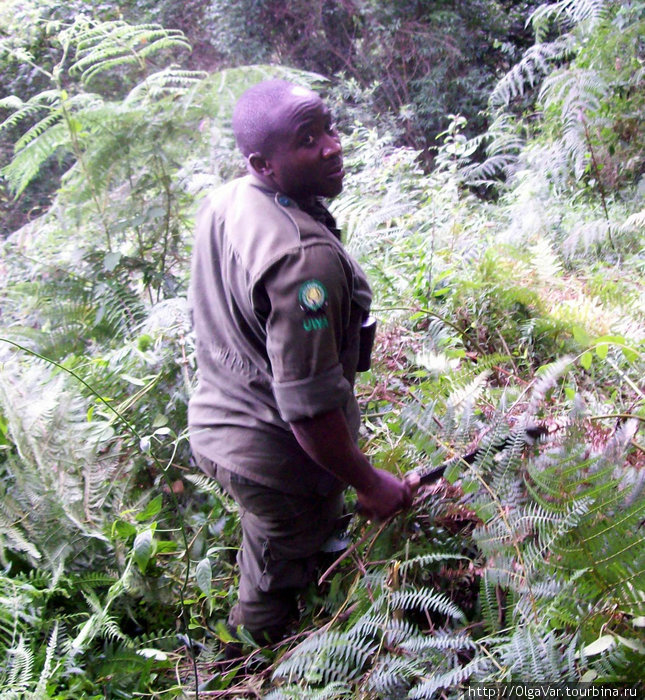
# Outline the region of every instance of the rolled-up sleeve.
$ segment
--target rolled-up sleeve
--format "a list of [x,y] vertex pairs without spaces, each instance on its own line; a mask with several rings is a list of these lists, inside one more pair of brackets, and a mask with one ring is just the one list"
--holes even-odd
[[267,349],[273,377],[273,391],[278,409],[283,420],[290,422],[311,417],[345,405],[352,395],[352,387],[345,377],[340,360],[343,337],[349,317],[351,294],[351,278],[346,267],[332,246],[323,243],[296,249],[272,265],[260,281],[269,306],[269,312],[266,318]]

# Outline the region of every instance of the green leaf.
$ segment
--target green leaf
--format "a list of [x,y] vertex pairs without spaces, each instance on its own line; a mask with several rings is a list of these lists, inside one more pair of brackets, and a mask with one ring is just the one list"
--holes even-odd
[[134,559],[142,574],[146,569],[154,550],[154,540],[152,530],[148,529],[138,534],[134,541],[133,547]]
[[590,669],[581,677],[580,682],[583,683],[589,683],[593,681],[598,677],[598,673],[594,670]]
[[210,594],[212,586],[212,570],[210,561],[208,557],[206,557],[197,564],[195,576],[197,584],[206,597]]
[[103,261],[103,266],[106,271],[111,272],[116,268],[120,261],[122,256],[120,252],[116,251],[114,252],[110,252],[105,255]]
[[594,341],[596,347],[595,349],[596,353],[601,359],[605,359],[608,353],[609,345],[623,345],[626,343],[626,339],[622,336],[614,335],[607,335],[596,338]]
[[146,385],[145,381],[141,379],[125,373],[123,373],[119,376],[126,381],[136,386],[144,387]]
[[588,346],[590,342],[589,336],[583,328],[575,324],[572,328],[572,332],[573,336],[577,343],[584,347]]
[[143,352],[147,351],[152,344],[153,344],[154,340],[151,335],[145,334],[137,338],[137,346],[139,350]]
[[155,542],[156,546],[156,553],[164,553],[177,551],[178,547],[177,542],[170,540],[159,540]]
[[639,353],[633,349],[628,347],[622,347],[622,352],[626,360],[630,363],[636,362],[639,358]]
[[168,417],[160,413],[158,413],[155,417],[152,423],[152,428],[159,428],[168,425]]
[[146,506],[143,511],[136,515],[136,521],[141,522],[147,520],[155,516],[161,511],[163,498],[161,494],[152,499]]
[[146,215],[146,220],[151,220],[162,217],[166,214],[165,208],[157,205],[154,205],[147,210]]
[[589,351],[585,351],[580,358],[580,363],[582,367],[586,370],[590,369],[592,363],[593,357],[592,353]]
[[136,528],[132,524],[122,520],[117,520],[112,525],[111,532],[111,536],[113,539],[128,540],[132,536],[136,534]]
[[215,633],[220,640],[225,643],[229,643],[239,641],[231,633],[229,629],[225,623],[220,620],[215,626]]
[[616,641],[615,637],[612,635],[603,635],[593,642],[585,647],[584,647],[583,651],[586,656],[594,656],[602,653],[615,645]]
[[444,474],[444,478],[450,483],[454,483],[461,475],[461,465],[457,463],[453,465],[449,466],[446,470]]
[[599,337],[594,340],[595,343],[604,343],[619,344],[623,344],[627,341],[624,336],[614,335],[605,335]]
[[476,493],[479,487],[479,482],[475,479],[471,479],[465,478],[462,482],[462,489],[465,494]]
[[617,635],[617,639],[624,645],[640,654],[645,654],[645,645],[640,640],[628,638],[622,637],[624,636]]
[[69,128],[71,132],[77,134],[81,132],[83,127],[81,122],[77,119],[71,116],[68,122]]
[[168,654],[160,650],[155,649],[151,648],[144,648],[136,650],[136,653],[146,658],[150,658],[154,659],[158,661],[166,661],[168,658]]

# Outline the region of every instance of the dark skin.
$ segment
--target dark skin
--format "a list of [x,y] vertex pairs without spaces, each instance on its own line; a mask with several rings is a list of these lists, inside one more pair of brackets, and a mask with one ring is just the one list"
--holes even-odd
[[294,94],[279,103],[266,116],[268,135],[265,152],[255,151],[248,156],[249,168],[262,182],[275,191],[279,191],[302,203],[318,196],[333,197],[341,192],[344,174],[341,143],[329,110],[314,92],[294,87]]
[[360,509],[367,517],[379,520],[385,519],[397,512],[410,506],[412,498],[411,490],[407,482],[398,478],[385,470],[375,469],[351,438],[345,417],[340,408],[308,419],[290,423],[291,428],[300,445],[312,459],[343,481],[356,488]]
[[[283,193],[302,204],[316,197],[333,197],[341,192],[344,173],[340,140],[328,109],[317,94],[302,88],[295,88],[288,98],[281,101],[267,116],[267,128],[271,129],[264,154],[258,150],[248,156],[248,169],[272,190]],[[293,422],[290,426],[299,444],[316,463],[356,489],[360,507],[367,517],[382,520],[410,506],[412,498],[410,485],[386,471],[374,468],[353,441],[343,412],[339,408],[313,417]]]

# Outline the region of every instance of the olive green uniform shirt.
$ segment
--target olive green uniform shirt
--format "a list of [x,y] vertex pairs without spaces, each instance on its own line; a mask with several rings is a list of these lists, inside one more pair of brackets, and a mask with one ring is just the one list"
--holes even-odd
[[[372,295],[364,273],[328,227],[289,198],[268,189],[251,175],[232,181],[210,195],[202,205],[197,220],[189,298],[197,342],[198,386],[189,403],[189,425],[193,449],[226,469],[283,492],[298,494],[327,493],[341,484],[309,458],[297,442],[287,423],[342,408],[354,439],[358,434],[360,414],[353,390],[359,350],[360,327],[369,310]],[[325,209],[320,208],[328,220],[334,221]]]

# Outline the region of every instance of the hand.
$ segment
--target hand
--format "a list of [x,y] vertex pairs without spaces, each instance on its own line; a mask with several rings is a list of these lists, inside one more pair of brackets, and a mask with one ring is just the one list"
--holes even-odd
[[387,471],[374,468],[373,480],[369,487],[363,490],[357,490],[359,508],[366,517],[378,520],[384,520],[401,510],[408,509],[412,502],[412,490],[407,482],[398,478]]

